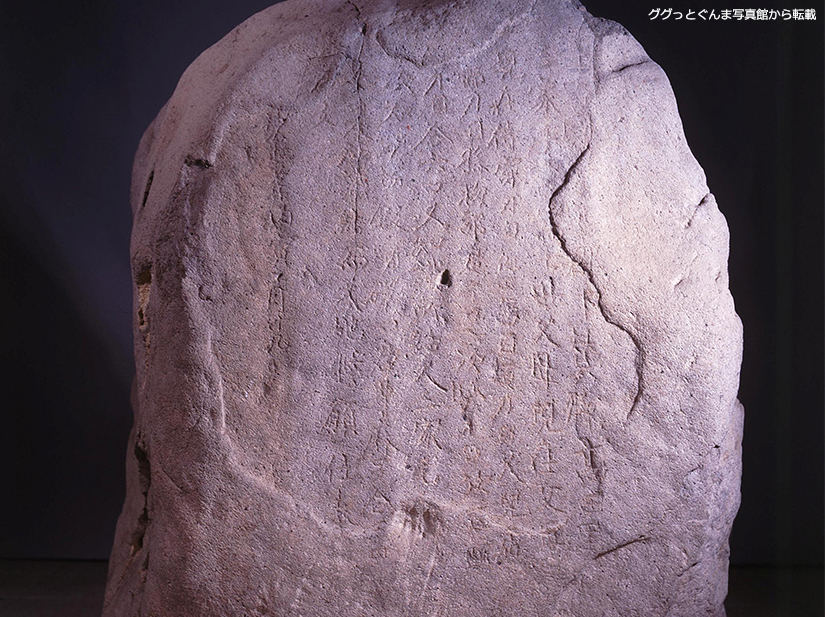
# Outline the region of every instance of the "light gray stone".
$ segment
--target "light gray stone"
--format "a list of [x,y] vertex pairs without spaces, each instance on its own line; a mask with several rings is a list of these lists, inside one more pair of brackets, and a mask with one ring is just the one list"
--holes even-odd
[[685,139],[666,75],[620,25],[594,18],[573,0],[499,1],[288,0],[252,17],[195,60],[141,142],[134,166],[132,260],[135,285],[135,426],[129,443],[127,495],[112,554],[104,615],[506,616],[724,615],[730,528],[739,503],[742,409],[736,399],[742,339],[727,280],[728,230]]

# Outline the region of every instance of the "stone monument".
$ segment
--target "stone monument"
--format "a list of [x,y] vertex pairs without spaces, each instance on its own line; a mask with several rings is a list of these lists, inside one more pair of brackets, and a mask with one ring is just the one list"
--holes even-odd
[[288,0],[250,18],[194,61],[140,143],[132,175],[136,421],[128,445],[128,490],[111,558],[104,616],[515,616],[724,615],[730,530],[740,499],[742,409],[736,398],[743,340],[727,279],[728,228],[686,143],[668,78],[621,25],[593,17],[576,0]]

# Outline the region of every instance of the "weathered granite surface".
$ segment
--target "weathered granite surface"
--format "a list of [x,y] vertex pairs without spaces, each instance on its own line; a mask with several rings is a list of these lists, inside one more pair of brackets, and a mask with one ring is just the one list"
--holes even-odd
[[249,19],[195,60],[141,142],[134,166],[132,259],[135,289],[135,424],[128,450],[128,491],[112,554],[104,615],[507,616],[724,615],[730,528],[739,503],[742,409],[736,399],[742,339],[727,280],[728,230],[685,139],[666,75],[620,25],[592,17],[573,0],[498,1],[287,0]]

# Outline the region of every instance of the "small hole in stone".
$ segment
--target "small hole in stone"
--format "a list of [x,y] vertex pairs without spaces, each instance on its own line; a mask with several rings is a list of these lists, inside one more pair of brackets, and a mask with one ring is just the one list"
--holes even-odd
[[201,158],[197,158],[192,155],[187,155],[185,158],[184,164],[189,167],[197,167],[201,169],[208,169],[212,167],[212,163],[205,159]]
[[135,276],[135,281],[137,286],[140,287],[143,285],[151,284],[152,278],[152,268],[151,264],[146,264],[141,267],[137,272]]
[[151,264],[144,264],[137,272],[135,276],[135,281],[138,294],[138,311],[137,315],[140,328],[143,329],[147,326],[146,315],[152,280],[152,269]]
[[440,284],[449,288],[452,284],[452,278],[449,270],[444,270],[441,276]]

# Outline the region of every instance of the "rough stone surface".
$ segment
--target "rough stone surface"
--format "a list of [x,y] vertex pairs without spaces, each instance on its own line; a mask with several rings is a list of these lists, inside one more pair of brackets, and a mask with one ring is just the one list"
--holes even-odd
[[132,262],[135,288],[135,424],[128,449],[128,492],[110,564],[105,615],[510,616],[724,615],[730,528],[739,502],[742,414],[737,398],[742,332],[727,285],[727,226],[685,141],[672,91],[663,72],[620,25],[592,17],[573,0],[497,1],[288,0],[251,18],[197,58],[142,140],[134,165]]

